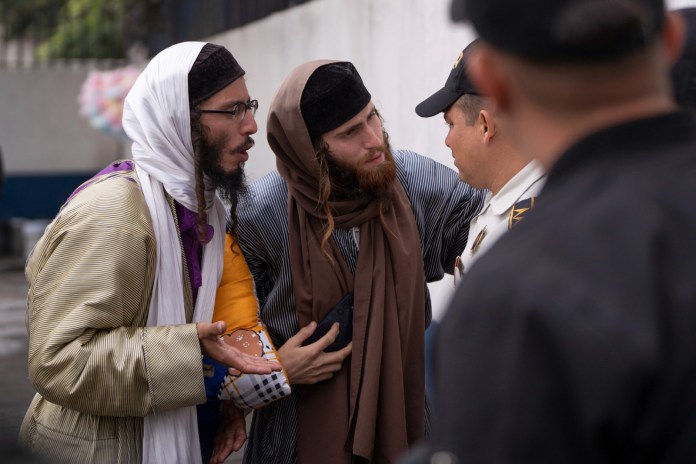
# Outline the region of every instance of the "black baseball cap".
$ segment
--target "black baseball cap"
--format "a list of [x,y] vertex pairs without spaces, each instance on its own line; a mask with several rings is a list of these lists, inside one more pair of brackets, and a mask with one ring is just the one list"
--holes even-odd
[[[655,39],[662,29],[665,15],[665,0],[452,0],[451,16],[454,21],[470,21],[481,38],[496,48],[514,55],[540,62],[589,62],[608,61],[644,47]],[[583,30],[580,35],[576,29],[579,23]]]
[[443,88],[438,91],[416,106],[415,110],[418,115],[422,117],[431,117],[441,112],[445,111],[460,97],[465,94],[479,95],[477,91],[471,82],[466,72],[468,55],[479,39],[475,39],[457,56],[451,71]]

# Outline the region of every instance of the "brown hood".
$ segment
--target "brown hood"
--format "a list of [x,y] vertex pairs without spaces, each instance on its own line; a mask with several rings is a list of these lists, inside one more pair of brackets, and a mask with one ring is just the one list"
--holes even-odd
[[319,249],[326,219],[319,207],[319,166],[300,109],[302,92],[309,77],[317,68],[333,61],[321,60],[302,64],[288,76],[272,101],[267,126],[269,144],[276,155],[278,171],[289,186],[288,215],[291,267],[298,323],[302,326],[313,320],[319,320],[348,292],[354,293],[353,351],[342,370],[331,379],[315,385],[303,385],[298,392],[297,454],[299,463],[350,463],[354,454],[376,463],[395,462],[398,455],[424,435],[423,337],[425,325],[425,286],[422,255],[418,231],[409,201],[399,181],[394,182],[391,203],[380,220],[378,202],[365,199],[330,203],[337,228],[360,227],[359,253],[355,277],[351,272],[338,248],[331,238],[328,244],[331,260]]

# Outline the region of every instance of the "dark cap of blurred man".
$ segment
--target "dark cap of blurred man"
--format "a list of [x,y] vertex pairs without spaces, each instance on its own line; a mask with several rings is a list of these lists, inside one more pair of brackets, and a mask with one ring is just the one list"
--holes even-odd
[[681,55],[672,68],[672,76],[673,92],[676,103],[681,107],[685,109],[696,110],[696,7],[691,7],[682,9],[676,11],[685,20],[686,33]]
[[696,307],[696,216],[692,208],[696,193],[696,118],[677,109],[673,99],[670,70],[680,53],[684,23],[678,15],[666,13],[661,0],[457,0],[452,13],[463,13],[481,37],[468,69],[474,85],[494,102],[496,113],[518,147],[541,162],[549,172],[541,195],[544,199],[519,226],[499,240],[462,281],[442,323],[436,351],[436,421],[430,443],[410,455],[404,462],[491,463],[675,463],[696,462]]
[[674,15],[665,14],[663,0],[533,0],[522,2],[511,0],[459,0],[453,4],[464,3],[463,12],[480,35],[482,46],[472,61],[470,73],[473,83],[495,101],[525,151],[532,153],[548,168],[572,143],[597,130],[627,119],[670,111],[674,108],[670,89],[669,68],[680,52],[683,34],[683,23]]

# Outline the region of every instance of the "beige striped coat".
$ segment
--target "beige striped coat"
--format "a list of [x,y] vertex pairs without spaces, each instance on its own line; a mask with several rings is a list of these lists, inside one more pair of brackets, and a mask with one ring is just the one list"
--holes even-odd
[[[155,239],[147,206],[134,173],[108,174],[77,194],[60,212],[36,247],[27,263],[26,274],[28,280],[29,376],[37,392],[26,414],[20,433],[20,443],[34,453],[51,457],[49,462],[134,463],[141,462],[143,416],[179,407],[194,405],[205,401],[201,354],[195,324],[163,327],[145,327],[155,272]],[[193,312],[188,277],[183,275],[188,322]]]

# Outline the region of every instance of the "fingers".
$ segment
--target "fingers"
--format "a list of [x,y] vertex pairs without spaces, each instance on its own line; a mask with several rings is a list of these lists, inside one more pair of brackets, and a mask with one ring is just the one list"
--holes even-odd
[[234,439],[226,438],[222,442],[217,444],[210,462],[212,464],[223,464],[232,452],[239,450],[244,442],[243,439],[240,444],[238,439]]
[[330,358],[324,360],[323,368],[322,371],[332,374],[339,371],[342,367],[343,363],[343,359],[338,359]]
[[306,378],[302,383],[308,384],[312,384],[327,380],[331,378],[341,369],[342,365],[341,363],[333,363],[329,364],[324,364],[320,367],[316,369],[310,374]]
[[242,429],[235,434],[235,437],[231,445],[231,451],[235,452],[240,450],[242,447],[247,438],[246,430]]
[[334,374],[333,372],[329,373],[326,373],[320,374],[313,378],[311,382],[307,382],[307,384],[313,384],[328,380],[332,378]]
[[228,365],[231,369],[235,369],[242,372],[250,374],[269,374],[275,371],[279,371],[282,369],[279,363],[266,360],[265,358],[253,356],[237,352],[230,356]]
[[222,342],[210,345],[206,344],[209,349],[206,354],[212,358],[230,368],[244,373],[255,374],[269,374],[272,372],[282,370],[280,364],[274,361],[269,361],[265,358],[243,353],[238,349],[230,346]]
[[334,354],[339,357],[341,361],[345,359],[347,356],[351,354],[352,350],[352,342],[349,343],[343,348],[333,353]]
[[316,329],[317,324],[314,320],[307,325],[300,329],[294,336],[287,340],[285,344],[289,344],[289,346],[299,346],[309,337],[313,334]]
[[321,352],[307,369],[307,371],[304,375],[301,383],[312,384],[327,380],[333,377],[343,366],[343,362],[346,356],[350,354],[351,344],[347,347],[337,352]]
[[214,452],[210,462],[212,464],[222,464],[229,457],[231,453],[240,450],[247,438],[246,429],[246,424],[243,412],[236,408],[232,402],[223,401],[221,404],[221,421],[216,435]]
[[217,321],[212,323],[213,327],[213,331],[212,335],[218,336],[222,336],[225,333],[227,325],[224,321]]
[[221,451],[217,448],[216,448],[213,455],[210,460],[208,464],[224,464],[225,458],[221,457],[223,456]]
[[339,323],[335,322],[326,334],[310,346],[314,345],[320,349],[320,351],[324,351],[327,347],[333,343],[338,335],[340,330],[340,327]]
[[[340,326],[337,322],[334,323],[326,334],[314,343],[307,345],[307,347],[311,347],[317,354],[322,352],[330,345],[334,342],[340,331]],[[301,346],[304,341],[313,334],[317,326],[316,322],[312,321],[286,342],[286,345],[291,347],[296,346]],[[342,357],[345,358],[350,352],[350,348],[347,353]]]
[[198,322],[196,325],[197,330],[199,339],[207,338],[211,337],[220,336],[225,333],[226,327],[226,323],[223,321],[218,321],[213,323],[203,322]]
[[337,337],[340,327],[338,323],[333,324],[329,331],[322,338],[307,346],[301,346],[302,342],[313,333],[316,328],[316,323],[311,323],[304,327],[293,337],[280,347],[278,354],[290,384],[313,384],[331,378],[335,372],[339,371],[345,358],[350,355],[352,348],[352,343],[335,352],[323,352]]
[[213,455],[210,461],[210,464],[223,464],[232,452],[237,451],[241,448],[241,444],[235,448],[236,442],[230,439],[226,439],[222,442],[217,444],[214,451]]
[[[305,348],[313,351],[315,356],[322,352],[330,345],[334,342],[339,333],[340,329],[340,325],[335,321],[327,333],[316,341],[304,347]],[[312,327],[312,331],[305,336],[300,339],[299,344],[300,344],[314,332],[315,327]],[[296,337],[303,331],[301,331],[294,337]],[[303,330],[310,326],[309,325],[302,329]],[[312,322],[310,325],[316,323]]]

